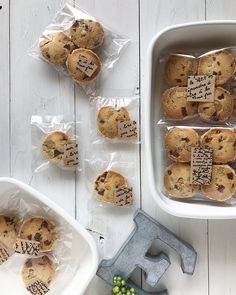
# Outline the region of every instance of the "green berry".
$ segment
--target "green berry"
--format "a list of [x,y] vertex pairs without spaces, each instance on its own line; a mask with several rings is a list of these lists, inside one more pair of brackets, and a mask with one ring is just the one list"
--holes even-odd
[[121,283],[122,286],[126,286],[126,284],[125,280],[122,280]]
[[113,293],[116,294],[120,291],[119,287],[117,286],[116,285],[113,289]]

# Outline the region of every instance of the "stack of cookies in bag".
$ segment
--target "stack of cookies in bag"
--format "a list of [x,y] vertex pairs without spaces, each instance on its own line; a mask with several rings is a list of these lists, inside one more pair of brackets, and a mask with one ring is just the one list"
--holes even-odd
[[228,91],[228,84],[231,82],[236,69],[235,59],[229,50],[224,50],[226,49],[209,52],[197,58],[191,56],[179,54],[170,54],[165,64],[165,74],[167,82],[170,87],[164,91],[162,98],[162,107],[165,117],[165,125],[166,129],[164,137],[164,144],[167,157],[167,161],[164,173],[164,189],[168,197],[186,199],[186,198],[206,200],[225,201],[230,199],[234,196],[236,189],[236,174],[233,168],[236,157],[236,136],[234,128],[236,122],[234,116],[234,95]]

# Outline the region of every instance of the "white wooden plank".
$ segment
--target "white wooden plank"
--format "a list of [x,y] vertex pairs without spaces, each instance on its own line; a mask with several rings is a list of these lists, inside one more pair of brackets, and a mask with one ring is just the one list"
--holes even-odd
[[[236,246],[236,239],[234,233],[236,224],[236,220],[232,220],[218,221],[210,220],[209,223],[209,293],[216,295],[232,295],[236,293],[236,285],[234,273],[235,270],[236,256],[235,250]],[[207,20],[224,19],[235,20],[236,18],[235,14],[236,6],[235,1],[231,0],[224,1],[222,0],[217,0],[213,1],[207,0],[206,3],[206,14]]]
[[[91,1],[81,0],[76,2],[83,8],[99,19],[103,23],[110,25],[112,29],[121,33],[132,39],[132,43],[123,55],[113,71],[111,73],[102,90],[104,95],[108,95],[112,92],[118,95],[124,93],[132,93],[138,84],[139,68],[139,49],[138,42],[139,36],[138,13],[138,1],[134,0],[123,1],[115,0],[109,0]],[[135,190],[136,205],[134,209],[121,210],[105,208],[93,208],[93,202],[89,201],[89,193],[87,192],[84,174],[78,176],[77,185],[77,217],[80,222],[86,226],[103,233],[105,238],[103,247],[100,246],[101,257],[108,258],[113,256],[131,231],[133,226],[132,218],[135,210],[139,207],[139,146],[119,148],[119,153],[128,161],[132,161],[137,164],[134,177],[136,185]],[[89,120],[89,105],[88,98],[76,87],[76,105],[77,117],[82,118],[84,124],[81,135],[83,139],[83,150],[86,151],[87,157],[91,157],[95,147],[89,146],[88,134],[89,132],[87,124]],[[94,289],[99,290],[99,294],[110,294],[111,288],[99,279],[95,278],[85,294],[89,294],[94,295]],[[116,145],[111,148],[100,147],[100,151],[109,152],[118,150]],[[94,236],[99,246],[99,236],[94,233]],[[140,278],[140,274],[136,274],[135,278]]]
[[[49,65],[39,60],[35,60],[27,55],[27,51],[37,39],[45,28],[50,22],[60,5],[61,0],[37,1],[25,0],[27,1],[11,1],[11,100],[11,118],[12,160],[11,164],[12,172],[12,176],[28,183],[31,178],[31,150],[30,119],[33,114],[43,115],[74,114],[74,88],[73,83],[69,79],[58,73]],[[52,169],[34,176],[32,180],[33,186],[55,201],[74,216],[75,200],[75,178],[73,172],[62,171],[59,169]]]
[[[157,253],[162,250],[169,254],[172,262],[172,265],[161,281],[157,289],[167,288],[171,295],[179,295],[208,294],[208,271],[207,230],[207,221],[176,218],[167,214],[155,206],[149,189],[148,180],[146,175],[145,158],[145,153],[144,146],[142,146],[142,207],[145,211],[158,220],[175,233],[188,242],[195,248],[198,253],[198,261],[194,276],[183,275],[179,265],[179,259],[171,251],[161,244],[157,244],[153,251]],[[146,92],[147,54],[147,48],[151,38],[166,26],[181,23],[200,20],[204,20],[205,14],[205,0],[186,1],[182,0],[175,1],[170,0],[166,1],[162,0],[158,1],[152,0],[147,1],[141,0],[141,70],[141,92],[142,110],[144,109],[145,96]],[[143,124],[145,115],[142,111],[142,126]],[[144,141],[144,130],[143,128],[142,138]]]
[[9,103],[10,99],[9,94],[9,1],[5,0],[0,2],[0,37],[2,41],[1,43],[0,68],[0,113],[0,125],[1,143],[0,164],[1,162],[0,169],[0,176],[9,176],[10,170],[10,157],[9,134]]

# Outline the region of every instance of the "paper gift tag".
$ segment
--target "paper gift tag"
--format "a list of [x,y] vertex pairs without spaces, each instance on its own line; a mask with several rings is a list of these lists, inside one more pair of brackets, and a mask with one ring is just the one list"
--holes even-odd
[[188,78],[187,93],[187,101],[200,102],[212,102],[214,101],[215,81],[215,76],[213,75],[206,76],[204,75],[197,75],[195,76],[189,76]]
[[118,137],[122,139],[133,139],[137,138],[137,125],[136,121],[120,121],[119,119],[118,124]]
[[7,261],[10,256],[8,248],[2,243],[0,243],[0,265]]
[[79,61],[77,63],[78,68],[89,77],[91,77],[96,70],[98,66],[93,62],[91,61],[93,60],[90,60],[85,56],[81,54],[80,56],[79,54]]
[[211,183],[212,175],[212,157],[213,151],[211,148],[193,147],[191,150],[191,183],[201,185],[201,184],[208,185]]
[[64,156],[63,162],[65,167],[77,167],[79,165],[78,154],[78,145],[75,141],[72,143],[68,143],[65,145]]
[[36,295],[43,295],[49,292],[50,290],[46,284],[40,280],[34,280],[36,281],[32,281],[27,287],[27,289],[31,294]]
[[132,205],[133,203],[133,191],[131,187],[118,187],[120,188],[116,188],[115,195],[114,199],[115,205],[120,206]]
[[40,252],[40,242],[35,241],[31,241],[17,238],[19,239],[16,240],[16,245],[15,252],[21,254],[25,254],[33,256],[38,256]]

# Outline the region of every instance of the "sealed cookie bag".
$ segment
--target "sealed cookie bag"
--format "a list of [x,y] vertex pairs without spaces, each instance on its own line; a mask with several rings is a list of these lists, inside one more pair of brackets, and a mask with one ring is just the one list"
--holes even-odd
[[205,124],[226,125],[230,126],[235,124],[236,120],[235,111],[235,83],[236,61],[235,63],[236,52],[234,48],[225,48],[211,51],[202,50],[201,55],[193,50],[187,54],[183,51],[166,53],[159,62],[159,68],[162,73],[163,81],[159,81],[162,92],[161,104],[163,115],[162,121],[180,121],[184,120],[186,124],[195,122]]
[[65,116],[47,116],[43,117],[39,116],[32,116],[31,121],[32,157],[32,166],[33,172],[38,172],[44,169],[46,169],[51,165],[55,165],[63,169],[74,169],[79,170],[80,168],[79,157],[78,134],[79,123],[71,120],[67,120]]
[[100,153],[95,153],[91,159],[86,159],[85,164],[85,171],[87,182],[87,188],[90,193],[91,197],[91,202],[102,206],[129,207],[133,205],[135,201],[134,174],[135,167],[133,162],[122,161],[122,156],[118,156],[115,152],[107,155],[103,155]]
[[90,140],[92,144],[119,143],[139,143],[139,132],[138,128],[139,116],[139,101],[138,96],[126,97],[127,96],[119,97],[103,97],[92,97],[90,100]]
[[236,134],[234,128],[219,127],[189,126],[162,126],[160,131],[160,125],[158,133],[161,138],[158,138],[162,144],[163,155],[160,163],[162,167],[162,173],[163,177],[162,182],[163,191],[166,196],[176,200],[192,202],[207,202],[214,201],[219,205],[226,202],[228,204],[235,204],[236,188],[236,175],[235,171],[236,149]]
[[114,32],[106,27],[102,23],[86,12],[75,6],[72,1],[70,1],[58,11],[51,23],[45,30],[35,44],[29,51],[29,54],[34,57],[39,58],[54,66],[58,70],[68,75],[76,82],[83,87],[86,93],[94,95],[106,77],[108,73],[119,59],[123,51],[130,41],[128,38]]

